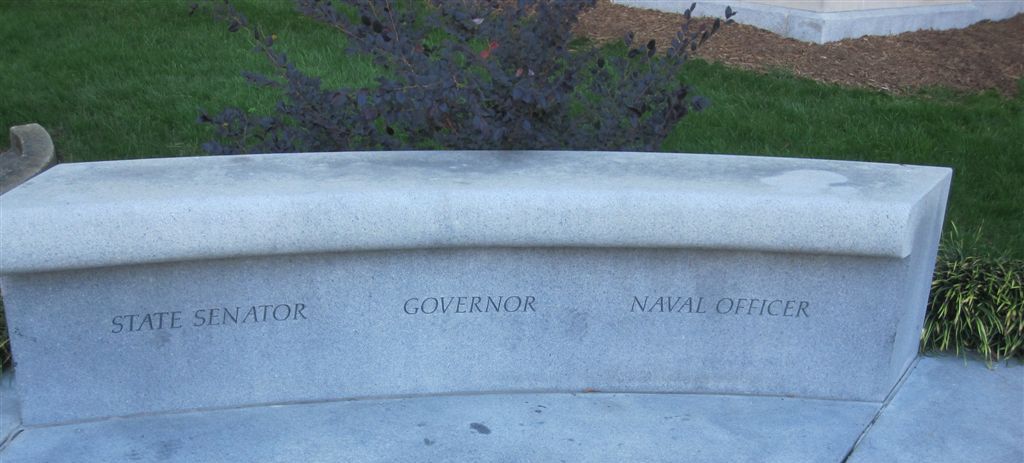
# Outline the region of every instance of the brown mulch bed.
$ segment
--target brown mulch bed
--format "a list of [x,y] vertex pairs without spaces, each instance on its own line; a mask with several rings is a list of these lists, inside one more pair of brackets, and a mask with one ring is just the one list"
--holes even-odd
[[[719,32],[697,55],[705,59],[741,68],[759,71],[786,69],[797,75],[825,82],[873,88],[894,93],[902,93],[926,87],[939,86],[970,92],[993,89],[1009,97],[1018,93],[1017,80],[1024,76],[1024,13],[1009,19],[995,22],[985,21],[960,30],[910,32],[894,36],[872,36],[820,45],[785,38],[768,31],[745,25],[733,24]],[[643,43],[652,38],[660,44],[669,44],[684,20],[682,15],[613,4],[608,0],[601,0],[596,8],[582,16],[576,32],[600,43],[619,40],[629,31],[636,31],[638,42]]]

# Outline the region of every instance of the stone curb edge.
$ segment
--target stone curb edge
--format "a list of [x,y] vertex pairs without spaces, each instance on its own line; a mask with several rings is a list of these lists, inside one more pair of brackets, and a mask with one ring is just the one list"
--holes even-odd
[[41,125],[34,123],[10,127],[10,140],[11,146],[8,151],[0,152],[0,194],[5,193],[51,167],[57,163],[53,142],[49,134]]

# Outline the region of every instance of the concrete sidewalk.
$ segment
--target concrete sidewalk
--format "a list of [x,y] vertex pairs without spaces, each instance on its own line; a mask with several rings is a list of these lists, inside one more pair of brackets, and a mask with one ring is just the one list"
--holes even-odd
[[983,361],[946,357],[922,357],[903,385],[899,387],[890,403],[882,409],[878,419],[866,430],[864,439],[856,446],[849,462],[970,462],[975,461],[998,462],[1024,462],[1024,367],[1016,361],[994,365],[990,371]]
[[17,402],[8,380],[0,382],[0,432],[11,437],[0,453],[3,463],[63,461],[98,462],[159,461],[177,462],[254,461],[548,461],[879,462],[883,461],[1024,462],[1024,368],[1016,362],[986,368],[983,362],[949,357],[922,357],[887,403],[815,400],[775,397],[680,394],[554,393],[464,395],[322,402],[129,417],[21,430],[16,424]]

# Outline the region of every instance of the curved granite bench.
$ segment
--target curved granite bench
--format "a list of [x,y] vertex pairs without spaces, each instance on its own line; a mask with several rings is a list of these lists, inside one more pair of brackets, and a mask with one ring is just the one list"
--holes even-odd
[[60,165],[0,197],[3,214],[0,267],[25,425],[41,425],[149,413],[356,398],[503,392],[683,392],[793,397],[882,402],[915,357],[951,175],[943,168],[775,158],[669,154],[556,152],[388,152],[185,158]]

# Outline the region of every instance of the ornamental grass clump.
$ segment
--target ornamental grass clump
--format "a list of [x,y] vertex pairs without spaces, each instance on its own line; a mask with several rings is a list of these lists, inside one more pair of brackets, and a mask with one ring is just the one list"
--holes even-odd
[[939,257],[932,284],[930,301],[921,342],[922,350],[954,351],[959,355],[967,351],[976,351],[989,362],[1015,358],[1024,362],[1024,259],[986,258],[963,255],[964,242],[954,227],[951,237],[940,245]]
[[336,6],[329,1],[296,0],[300,13],[337,31],[348,46],[338,52],[371,56],[381,73],[374,86],[366,88],[324,88],[320,79],[304,73],[281,51],[274,47],[275,37],[261,30],[229,2],[204,4],[205,9],[226,22],[230,31],[246,33],[275,69],[274,75],[245,74],[250,83],[279,90],[282,96],[272,114],[258,115],[233,107],[215,115],[201,114],[200,121],[213,127],[216,139],[203,147],[212,154],[442,148],[491,149],[656,150],[681,118],[709,104],[680,81],[681,69],[691,54],[718,32],[735,12],[727,8],[725,20],[695,20],[688,10],[673,43],[636,42],[632,33],[624,37],[628,49],[619,56],[574,42],[573,28],[582,12],[595,6],[596,0],[549,1],[533,0],[354,0]]
[[5,318],[5,313],[2,299],[0,299],[0,373],[10,368],[13,360],[10,347],[10,340],[7,331],[7,326]]

